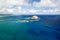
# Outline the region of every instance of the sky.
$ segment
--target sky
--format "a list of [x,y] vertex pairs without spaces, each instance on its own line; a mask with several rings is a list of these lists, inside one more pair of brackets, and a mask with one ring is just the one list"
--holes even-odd
[[60,14],[60,0],[0,0],[0,14],[7,14],[20,15],[40,15],[53,14]]

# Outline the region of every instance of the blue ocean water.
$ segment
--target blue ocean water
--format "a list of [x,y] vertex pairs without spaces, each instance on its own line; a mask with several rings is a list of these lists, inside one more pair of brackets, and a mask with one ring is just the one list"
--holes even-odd
[[0,40],[60,40],[60,16],[58,15],[36,15],[40,18],[39,21],[25,22],[21,22],[19,21],[18,23],[18,20],[28,20],[26,18],[33,16],[34,15],[21,15],[17,16],[8,16],[0,17],[0,20],[4,20],[2,21],[0,21]]

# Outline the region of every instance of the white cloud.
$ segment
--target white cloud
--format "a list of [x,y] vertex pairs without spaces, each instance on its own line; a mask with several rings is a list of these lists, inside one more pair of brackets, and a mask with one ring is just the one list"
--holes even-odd
[[[22,14],[32,14],[30,15],[35,14],[47,14],[56,13],[60,13],[60,7],[58,6],[56,6],[58,5],[52,2],[50,1],[52,0],[41,0],[41,2],[35,2],[31,5],[32,4],[29,4],[27,0],[0,0],[0,15],[1,13],[12,14],[19,14],[17,15]],[[55,9],[48,10],[50,9],[46,10],[42,10],[41,8],[44,8],[42,7],[51,7]],[[26,7],[26,8],[25,10],[22,6]],[[36,9],[39,8],[41,9]],[[15,8],[15,6],[16,6],[16,7]]]
[[54,7],[58,6],[49,0],[42,0],[39,2],[35,2],[34,1],[33,6],[38,8],[43,7]]
[[22,0],[21,2],[16,0],[2,0],[4,1],[0,0],[1,4],[0,7],[7,7],[15,5],[22,5],[23,4]]

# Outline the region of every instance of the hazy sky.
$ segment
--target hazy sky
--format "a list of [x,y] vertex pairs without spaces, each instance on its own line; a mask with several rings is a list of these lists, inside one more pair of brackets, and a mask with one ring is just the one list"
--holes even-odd
[[22,15],[27,14],[27,15],[30,14],[32,15],[33,14],[39,14],[37,15],[41,14],[39,15],[44,14],[42,15],[49,14],[60,14],[60,0],[0,0],[0,14],[12,14],[17,15],[21,14],[19,15],[24,14]]

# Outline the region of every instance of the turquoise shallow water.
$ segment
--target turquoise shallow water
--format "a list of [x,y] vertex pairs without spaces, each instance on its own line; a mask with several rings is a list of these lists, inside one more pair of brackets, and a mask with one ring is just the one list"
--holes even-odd
[[[46,17],[46,19],[45,19],[45,17],[40,17],[46,20],[33,21],[34,22],[0,21],[0,40],[60,40],[60,25],[59,25],[60,23],[59,23],[59,17],[56,17],[56,16],[48,16],[48,17]],[[56,20],[56,22],[54,20]],[[53,20],[53,19],[55,19]],[[56,18],[56,19],[55,18]],[[57,19],[58,18],[58,19]],[[47,19],[47,20],[46,19]],[[51,19],[51,20],[50,20]]]
[[[23,38],[26,34],[25,34],[27,26],[26,26],[24,22],[24,24],[12,22],[0,22],[0,39],[3,40],[1,39],[6,40],[14,40],[18,39],[19,37],[19,39],[20,40],[20,38]],[[17,37],[18,35],[18,38]],[[23,37],[22,37],[22,36],[23,36]]]

